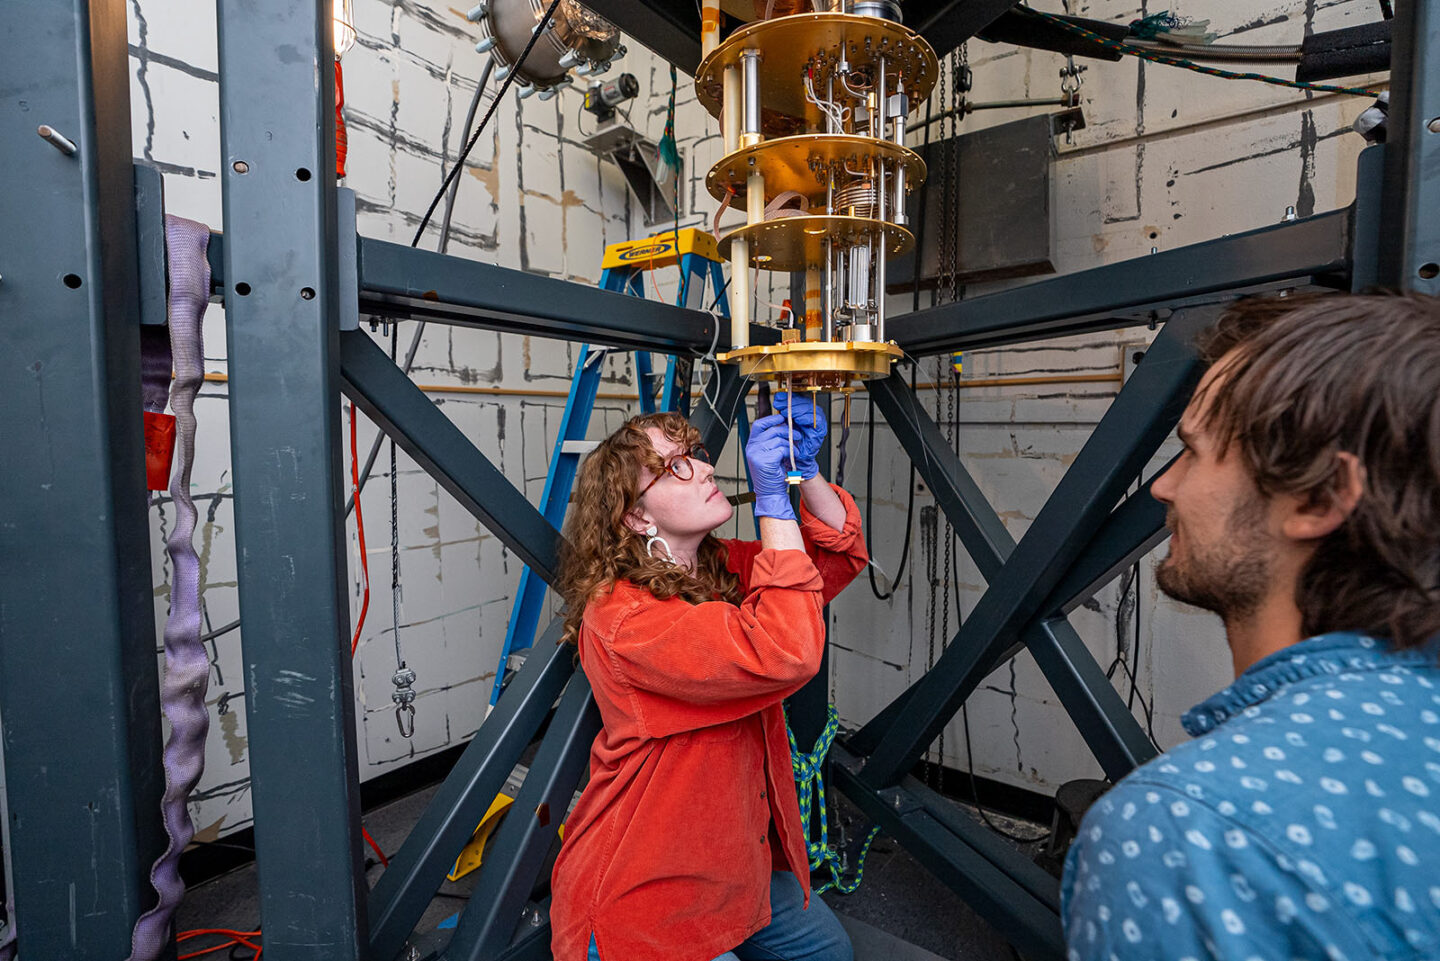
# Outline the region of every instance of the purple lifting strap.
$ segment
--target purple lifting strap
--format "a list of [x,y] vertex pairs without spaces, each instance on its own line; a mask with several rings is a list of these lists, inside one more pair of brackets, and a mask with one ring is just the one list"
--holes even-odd
[[169,397],[178,427],[178,461],[169,486],[178,517],[166,545],[173,567],[169,615],[165,629],[165,670],[161,693],[161,707],[172,728],[162,756],[167,783],[160,810],[170,845],[154,864],[149,877],[159,897],[157,906],[136,920],[130,961],[155,961],[171,940],[170,923],[186,889],[179,873],[179,856],[192,839],[195,830],[187,809],[187,798],[202,775],[209,718],[205,700],[211,664],[200,639],[202,622],[199,583],[199,560],[192,541],[198,515],[189,493],[195,446],[194,400],[203,381],[202,322],[210,293],[210,272],[206,254],[210,233],[204,225],[167,214],[166,225],[169,283],[169,329],[175,376]]

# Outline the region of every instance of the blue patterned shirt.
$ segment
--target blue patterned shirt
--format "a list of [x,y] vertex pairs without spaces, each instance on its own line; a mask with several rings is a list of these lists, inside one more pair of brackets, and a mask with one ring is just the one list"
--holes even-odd
[[1222,959],[1280,961],[1295,959],[1440,959],[1440,646],[1394,653],[1381,641],[1351,633],[1333,633],[1303,641],[1253,664],[1234,684],[1188,711],[1182,722],[1195,739],[1160,756],[1117,783],[1088,812],[1066,860],[1061,910],[1071,960],[1132,961],[1139,959]]

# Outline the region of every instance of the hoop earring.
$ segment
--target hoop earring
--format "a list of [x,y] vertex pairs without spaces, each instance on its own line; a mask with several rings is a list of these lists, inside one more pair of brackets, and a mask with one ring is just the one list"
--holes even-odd
[[658,535],[658,528],[652,523],[645,531],[647,538],[645,547],[648,555],[654,558],[653,547],[657,542],[663,547],[665,553],[664,557],[659,559],[666,560],[673,564],[675,561],[672,553],[666,540]]

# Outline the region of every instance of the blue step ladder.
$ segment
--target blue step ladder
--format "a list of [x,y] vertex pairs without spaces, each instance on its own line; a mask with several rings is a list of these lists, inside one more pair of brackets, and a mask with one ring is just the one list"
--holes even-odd
[[[682,278],[677,304],[694,309],[706,308],[707,287],[722,316],[729,318],[728,301],[719,295],[724,286],[721,260],[712,234],[692,227],[678,232],[670,231],[648,238],[614,244],[605,248],[600,288],[645,298],[645,271],[674,266],[678,259]],[[580,458],[595,445],[585,440],[598,389],[605,357],[611,350],[585,344],[581,348],[542,495],[541,514],[558,529],[562,526]],[[489,703],[495,705],[502,690],[510,654],[533,645],[547,584],[527,566],[522,572]],[[634,352],[641,413],[676,410],[689,417],[692,360],[669,354],[657,408],[650,352]],[[742,404],[737,419],[742,445],[748,440],[748,420]]]

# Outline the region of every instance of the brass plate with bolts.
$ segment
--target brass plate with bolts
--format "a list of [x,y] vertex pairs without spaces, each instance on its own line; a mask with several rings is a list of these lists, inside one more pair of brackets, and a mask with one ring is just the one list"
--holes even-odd
[[[736,31],[702,61],[695,75],[698,98],[713,117],[719,118],[723,101],[723,79],[725,67],[740,64],[744,50],[762,51],[760,70],[761,99],[768,112],[806,120],[811,129],[821,128],[823,118],[819,109],[805,99],[804,71],[811,58],[830,57],[843,46],[852,70],[868,70],[883,54],[889,76],[899,75],[912,105],[923,103],[930,95],[938,75],[938,62],[930,46],[911,30],[890,20],[846,14],[810,13],[754,22]],[[761,117],[765,134],[770,135],[772,118]]]
[[886,242],[885,256],[904,254],[914,248],[914,237],[909,231],[892,223],[866,218],[844,216],[796,215],[739,227],[722,237],[719,244],[720,255],[732,261],[732,246],[736,238],[749,240],[749,257],[755,268],[767,270],[796,271],[823,266],[824,243],[828,238],[841,248],[871,242],[882,232]]
[[816,342],[810,341],[746,347],[716,355],[720,362],[738,363],[742,377],[764,381],[792,381],[796,389],[819,390],[848,390],[851,381],[881,378],[889,375],[892,363],[904,356],[901,348],[889,342]]
[[925,163],[915,152],[893,142],[864,136],[825,134],[807,134],[763,141],[725,156],[711,168],[706,179],[707,190],[718,200],[723,200],[729,187],[736,193],[732,203],[743,203],[748,175],[755,173],[764,174],[767,201],[785,191],[795,190],[809,198],[824,194],[826,168],[847,164],[854,170],[866,170],[866,160],[877,158],[886,161],[888,178],[901,164],[906,171],[907,185],[911,190],[923,183],[926,173]]

